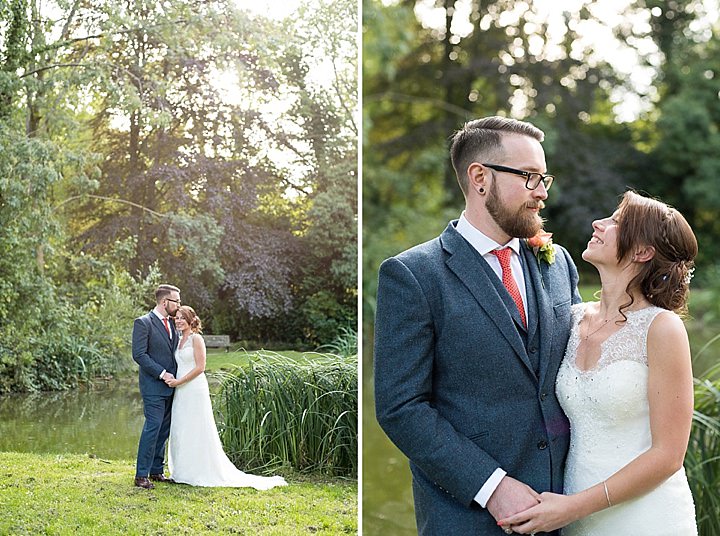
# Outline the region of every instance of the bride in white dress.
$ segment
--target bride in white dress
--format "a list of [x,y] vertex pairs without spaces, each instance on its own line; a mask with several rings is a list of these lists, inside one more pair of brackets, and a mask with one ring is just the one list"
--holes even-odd
[[597,267],[602,281],[601,301],[573,306],[573,326],[564,360],[557,375],[556,394],[571,423],[571,442],[565,468],[564,495],[541,493],[538,505],[501,521],[503,527],[526,535],[563,528],[562,536],[693,536],[697,534],[694,505],[683,466],[691,425],[693,406],[693,384],[688,336],[678,313],[684,313],[697,243],[691,228],[679,212],[658,201],[627,191],[613,216],[593,222],[594,231],[582,258]]
[[181,306],[175,317],[175,326],[182,334],[175,356],[178,366],[176,379],[166,381],[171,387],[175,387],[169,444],[169,468],[173,482],[208,487],[252,487],[258,490],[266,490],[274,487],[288,485],[280,476],[266,477],[247,474],[237,469],[225,454],[217,431],[210,399],[208,383],[204,373],[206,358],[205,344],[201,334],[201,322],[191,307]]

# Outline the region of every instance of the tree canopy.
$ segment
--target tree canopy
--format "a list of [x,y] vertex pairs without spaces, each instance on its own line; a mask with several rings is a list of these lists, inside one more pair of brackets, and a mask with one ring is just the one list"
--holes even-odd
[[[717,70],[717,14],[705,9],[703,1],[630,1],[614,21],[598,2],[584,2],[575,9],[566,6],[549,16],[539,3],[499,0],[483,1],[365,0],[363,4],[363,188],[364,256],[363,260],[364,318],[372,321],[377,269],[382,259],[439,234],[450,219],[458,217],[464,202],[449,162],[448,139],[466,120],[489,115],[503,115],[531,121],[546,132],[544,145],[549,171],[557,176],[543,215],[547,218],[546,229],[578,259],[589,238],[592,220],[611,213],[626,188],[637,188],[674,205],[687,216],[700,241],[699,272],[714,273],[719,195],[711,186],[720,158],[717,149],[720,106]],[[636,60],[629,70],[616,66],[611,49]],[[587,38],[593,28],[606,38],[603,43]],[[636,112],[628,118],[621,108],[635,102]],[[641,74],[649,81],[638,83]],[[580,270],[591,272],[579,262]]]
[[59,353],[72,369],[85,367],[84,353],[71,351],[72,344],[96,346],[86,355],[122,354],[133,316],[152,305],[151,287],[162,280],[181,287],[183,301],[196,308],[212,333],[228,333],[236,340],[279,341],[305,348],[328,343],[356,321],[357,207],[357,7],[353,1],[315,0],[281,21],[247,11],[226,0],[100,2],[93,0],[10,0],[0,6],[0,190],[1,248],[0,283],[6,291],[0,309],[0,340],[22,338],[26,343],[0,351],[0,389],[44,387],[43,381],[20,377],[41,359],[35,335],[51,336],[55,317],[75,326]]

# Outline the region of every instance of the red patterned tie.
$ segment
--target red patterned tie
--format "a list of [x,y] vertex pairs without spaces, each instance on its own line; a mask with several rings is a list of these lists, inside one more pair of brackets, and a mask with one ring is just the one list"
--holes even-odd
[[166,318],[164,318],[162,319],[169,336],[172,337],[171,331],[169,326],[168,319]]
[[511,255],[511,249],[507,247],[505,248],[491,251],[490,253],[496,256],[500,263],[502,270],[502,282],[518,308],[523,325],[527,327],[526,317],[522,298],[516,282],[513,276],[510,263]]

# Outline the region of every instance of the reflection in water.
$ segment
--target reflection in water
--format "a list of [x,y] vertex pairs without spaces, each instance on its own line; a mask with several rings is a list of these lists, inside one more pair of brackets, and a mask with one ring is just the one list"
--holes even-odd
[[414,514],[410,472],[407,459],[390,441],[380,427],[375,418],[372,381],[365,381],[363,388],[363,483],[363,512],[362,527],[364,536],[378,536],[391,534],[395,536],[411,536],[417,534]]
[[5,395],[0,397],[0,452],[5,451],[47,453],[88,453],[104,459],[134,459],[143,422],[142,403],[136,379],[132,378],[98,383],[91,387],[84,386],[70,391]]

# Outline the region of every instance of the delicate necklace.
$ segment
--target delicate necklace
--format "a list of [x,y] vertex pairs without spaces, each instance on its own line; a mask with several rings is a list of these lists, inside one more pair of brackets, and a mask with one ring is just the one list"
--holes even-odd
[[[615,319],[619,317],[621,313],[616,313],[613,317],[604,319],[598,328],[586,334],[582,339],[584,341],[588,340],[588,338],[598,332],[606,326],[610,321]],[[589,321],[588,323],[588,330],[589,328]]]

